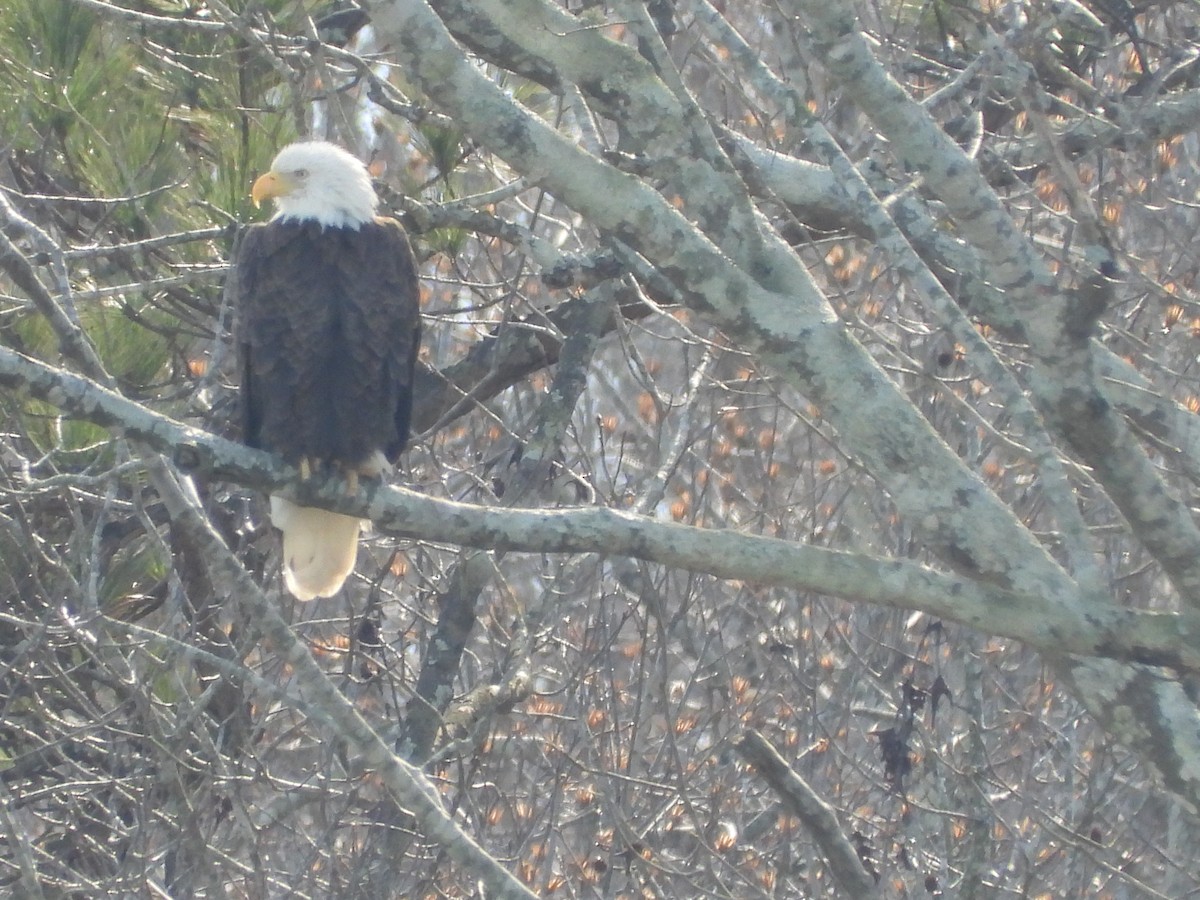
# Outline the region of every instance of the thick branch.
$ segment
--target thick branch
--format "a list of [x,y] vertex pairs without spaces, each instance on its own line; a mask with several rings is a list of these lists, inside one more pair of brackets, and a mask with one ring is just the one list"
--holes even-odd
[[927,612],[989,633],[1015,638],[1047,654],[1099,656],[1188,669],[1200,669],[1200,616],[1140,612],[1109,605],[1087,605],[1074,592],[1024,594],[927,568],[905,559],[887,560],[737,532],[680,525],[603,508],[560,510],[510,510],[462,504],[380,484],[364,484],[358,496],[346,498],[341,481],[296,483],[294,471],[271,456],[166,418],[84,379],[0,348],[0,385],[44,399],[71,415],[109,427],[175,458],[185,466],[258,489],[373,519],[381,529],[399,536],[516,552],[621,554],[711,575]]
[[[893,219],[924,260],[930,263],[944,284],[952,290],[973,317],[1006,335],[1021,334],[1022,324],[1002,293],[981,276],[985,267],[973,247],[955,239],[915,196],[899,194],[892,197],[888,207]],[[1143,375],[1109,348],[1094,339],[1089,342],[1092,364],[1105,398],[1143,430],[1168,447],[1192,480],[1200,482],[1200,418],[1160,393]],[[746,139],[736,139],[743,164],[752,169],[753,179],[808,220],[815,216],[828,227],[848,228],[875,237],[853,214],[844,193],[836,189],[829,169],[755,145]]]
[[[1186,603],[1200,607],[1200,532],[1185,505],[1166,488],[1157,471],[1099,387],[1087,337],[1094,320],[1070,292],[1060,290],[1047,264],[1002,205],[976,165],[880,65],[857,30],[848,5],[821,0],[791,0],[807,21],[830,71],[893,144],[900,159],[924,176],[931,190],[945,203],[959,230],[987,263],[989,276],[1023,324],[1023,335],[1038,364],[1030,381],[1044,415],[1094,471],[1139,538],[1162,565]],[[1099,282],[1108,275],[1103,271],[1093,273]]]
[[764,247],[764,264],[741,268],[650,186],[600,161],[518,105],[470,62],[426,5],[418,0],[391,0],[373,7],[374,21],[416,80],[444,109],[452,110],[462,126],[516,168],[586,215],[598,227],[633,247],[676,285],[686,303],[715,322],[739,345],[756,353],[786,381],[813,402],[884,487],[930,548],[963,572],[1023,591],[1067,593],[1074,590],[1065,573],[1008,509],[963,464],[839,320],[796,255],[782,242],[772,237]]
[[787,763],[775,748],[757,731],[749,730],[733,745],[739,754],[753,765],[784,802],[786,807],[804,822],[823,851],[835,878],[848,896],[865,899],[879,895],[875,880],[868,874],[838,822],[835,810],[818,795]]

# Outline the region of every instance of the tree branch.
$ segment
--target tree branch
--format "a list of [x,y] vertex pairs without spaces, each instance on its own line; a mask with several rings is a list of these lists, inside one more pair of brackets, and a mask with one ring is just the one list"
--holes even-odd
[[928,546],[960,570],[1018,590],[1070,592],[1070,580],[1045,550],[949,448],[838,319],[796,255],[781,241],[772,237],[759,259],[752,253],[735,265],[738,247],[731,243],[724,254],[667,200],[648,185],[596,159],[518,105],[466,59],[426,4],[412,0],[391,0],[374,7],[374,22],[424,89],[443,107],[452,110],[465,129],[491,145],[509,164],[580,210],[597,226],[632,246],[675,284],[690,307],[717,322],[739,346],[757,353],[786,382],[814,402],[884,487]]
[[313,719],[327,729],[330,739],[345,741],[362,757],[364,765],[376,771],[398,803],[411,813],[426,836],[441,846],[445,853],[486,884],[488,893],[498,897],[525,900],[535,896],[466,834],[445,809],[436,791],[420,770],[395,755],[315,662],[306,644],[299,639],[277,609],[231,553],[202,512],[165,467],[154,467],[155,483],[172,519],[195,546],[201,550],[217,578],[235,586],[235,595],[264,634],[264,640],[292,670],[311,706],[324,714]]
[[734,743],[735,750],[755,767],[772,788],[784,801],[784,806],[804,822],[825,854],[833,875],[847,894],[855,898],[868,898],[879,895],[875,880],[867,872],[838,822],[835,810],[818,795],[799,774],[794,771],[774,747],[758,731],[750,730]]
[[1104,604],[1088,605],[1074,592],[1025,594],[924,567],[911,561],[847,553],[732,531],[667,523],[606,508],[551,510],[498,509],[433,498],[410,490],[364,482],[357,497],[346,497],[340,479],[296,481],[296,472],[272,456],[169,419],[80,377],[0,347],[0,385],[43,399],[70,415],[100,424],[174,458],[182,467],[314,505],[371,518],[381,530],[399,536],[514,552],[620,554],[715,576],[921,611],[990,633],[1014,638],[1048,654],[1092,655],[1200,671],[1200,616],[1150,613]]
[[[987,263],[993,281],[1022,324],[1022,334],[1039,365],[1031,384],[1045,416],[1089,465],[1139,537],[1163,566],[1185,602],[1200,608],[1200,532],[1185,505],[1166,488],[1157,471],[1097,384],[1087,333],[1094,319],[1080,331],[1081,312],[1072,292],[1060,290],[1045,261],[1014,222],[971,159],[878,63],[855,26],[853,14],[842,4],[815,0],[790,0],[809,24],[831,72],[896,147],[897,156],[924,176],[931,190],[944,202],[962,234]],[[1085,274],[1088,281],[1116,276],[1102,270]]]

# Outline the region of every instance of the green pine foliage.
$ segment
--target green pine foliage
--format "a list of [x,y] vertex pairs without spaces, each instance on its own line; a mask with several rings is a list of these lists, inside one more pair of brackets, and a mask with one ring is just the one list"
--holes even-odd
[[[279,72],[235,35],[195,29],[150,27],[100,14],[69,0],[8,0],[0,9],[0,182],[16,189],[15,208],[68,254],[63,260],[37,259],[36,274],[62,307],[68,308],[119,391],[170,415],[203,423],[214,395],[196,396],[217,331],[223,276],[218,264],[230,251],[236,223],[258,218],[247,193],[254,177],[265,169],[279,145],[295,137],[292,88]],[[0,417],[35,468],[33,476],[95,477],[120,461],[114,436],[103,427],[65,417],[52,404],[0,395]],[[152,606],[169,565],[161,536],[122,516],[145,487],[127,473],[120,478],[109,515],[122,524],[106,547],[95,598],[103,610],[134,620]],[[0,343],[54,365],[67,365],[51,323],[0,273]],[[54,573],[15,545],[0,541],[0,569],[13,577],[0,585],[0,598],[19,599],[32,579],[44,584],[61,577],[86,585],[89,550],[78,552],[79,571]],[[42,496],[32,507],[54,509],[35,530],[61,545],[92,540],[51,500]],[[235,10],[273,15],[283,25],[303,11],[294,3],[233,3]],[[198,5],[169,0],[128,4],[156,16],[196,16]],[[216,236],[144,247],[140,240],[221,228]]]

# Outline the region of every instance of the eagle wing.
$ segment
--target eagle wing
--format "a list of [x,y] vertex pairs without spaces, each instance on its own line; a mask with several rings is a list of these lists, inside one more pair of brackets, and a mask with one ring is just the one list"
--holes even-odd
[[231,278],[235,321],[234,326],[237,353],[239,404],[242,440],[249,446],[262,449],[260,436],[262,417],[261,401],[255,389],[253,374],[254,356],[250,335],[255,317],[253,284],[257,281],[253,269],[259,253],[253,246],[261,235],[262,226],[253,225],[243,230],[236,246]]

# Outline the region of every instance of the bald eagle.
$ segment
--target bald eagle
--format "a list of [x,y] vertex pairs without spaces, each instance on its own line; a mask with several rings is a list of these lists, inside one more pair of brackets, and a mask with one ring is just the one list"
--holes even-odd
[[[273,199],[277,212],[269,222],[248,227],[239,245],[232,278],[236,311],[243,440],[250,446],[278,453],[307,479],[318,468],[333,468],[344,474],[349,492],[357,491],[358,475],[378,477],[404,448],[409,433],[414,369],[420,338],[418,281],[413,253],[399,221],[376,215],[378,201],[365,166],[351,154],[328,142],[301,142],[285,147],[251,189],[254,203]],[[271,521],[283,534],[283,575],[287,589],[300,600],[334,595],[355,567],[360,521],[355,518],[270,497]]]

